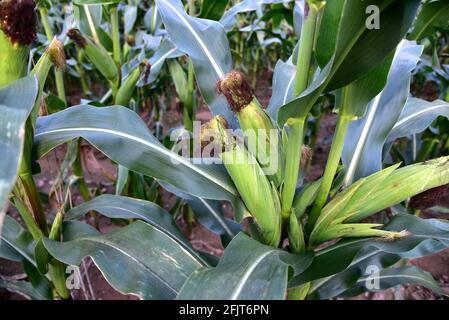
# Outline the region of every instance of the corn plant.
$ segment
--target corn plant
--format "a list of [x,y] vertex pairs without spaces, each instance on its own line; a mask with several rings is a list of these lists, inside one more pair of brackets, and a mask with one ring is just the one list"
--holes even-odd
[[[449,21],[446,1],[394,0],[317,0],[295,1],[282,0],[208,1],[155,0],[150,8],[138,1],[75,0],[68,25],[50,24],[53,7],[46,1],[26,0],[0,0],[0,109],[0,141],[5,150],[0,160],[0,206],[1,210],[0,257],[22,263],[28,281],[0,280],[0,285],[32,299],[70,299],[66,266],[80,266],[85,258],[90,256],[109,283],[118,291],[145,299],[326,299],[355,296],[367,291],[382,290],[402,284],[418,284],[445,295],[431,275],[418,268],[405,265],[405,260],[437,253],[449,246],[449,223],[444,220],[420,218],[406,211],[408,199],[425,191],[449,184],[449,156],[409,164],[391,163],[390,150],[398,138],[414,135],[427,129],[438,115],[448,116],[449,105],[443,101],[426,102],[409,96],[412,73],[421,59],[424,47],[418,43]],[[72,207],[69,183],[54,216],[46,212],[35,182],[36,161],[61,145],[69,144],[65,163],[82,179],[79,144],[82,139],[104,154],[117,165],[116,195],[104,194],[95,197],[84,183],[78,186],[85,202]],[[255,27],[269,23],[284,39],[291,58],[277,61],[273,77],[273,93],[267,109],[262,106],[248,77],[250,57],[242,37],[248,30],[240,25],[256,15]],[[155,94],[154,86],[166,63],[176,93],[183,106],[183,129],[172,144],[161,142],[133,108],[143,94]],[[306,164],[311,161],[309,148],[305,142],[312,109],[321,104],[325,95],[334,96],[337,125],[322,179],[306,183],[303,178]],[[225,251],[219,259],[194,248],[175,222],[175,216],[149,198],[157,197],[151,192],[123,191],[147,187],[154,191],[160,186],[176,196],[186,219],[196,219],[221,237]],[[64,102],[68,67],[74,72],[89,101],[41,116],[50,81],[52,66],[56,95]],[[103,234],[82,219],[91,212],[126,222],[124,226]],[[48,42],[36,61],[29,62],[38,20],[36,7]],[[199,128],[193,123],[200,96],[214,117]],[[99,98],[87,90],[87,74],[102,82],[105,95]],[[291,34],[283,34],[281,21],[288,11],[294,21]],[[365,272],[375,266],[378,287],[365,285],[373,276]],[[397,209],[384,221],[374,216],[393,206]],[[22,224],[5,213],[8,205],[18,211]],[[233,221],[223,213],[223,202],[232,205]],[[138,35],[158,42],[153,47],[144,41],[134,46]],[[229,39],[239,49],[235,65]],[[268,53],[262,43],[255,58]],[[273,10],[268,16],[263,14],[265,6]],[[65,67],[68,53],[72,66]],[[429,21],[429,13],[440,18]]]

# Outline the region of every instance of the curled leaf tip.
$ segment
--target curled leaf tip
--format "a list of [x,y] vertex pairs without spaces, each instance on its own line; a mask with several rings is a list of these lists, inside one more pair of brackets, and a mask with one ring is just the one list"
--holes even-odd
[[12,44],[26,46],[31,44],[36,39],[37,31],[37,26],[36,5],[34,0],[4,0],[0,2],[0,28],[3,32],[10,40]]
[[47,51],[49,54],[50,58],[52,62],[56,68],[61,69],[65,68],[66,64],[66,58],[64,50],[64,44],[56,37],[54,37],[54,38],[47,49]]
[[86,45],[86,40],[81,34],[79,30],[75,29],[70,29],[69,31],[68,29],[67,35],[75,44],[76,46],[80,48],[84,48]]
[[247,106],[252,101],[254,97],[254,93],[248,82],[245,77],[241,72],[234,70],[225,75],[224,78],[218,81],[216,86],[218,94],[223,94],[226,98],[231,108],[234,112],[238,112]]

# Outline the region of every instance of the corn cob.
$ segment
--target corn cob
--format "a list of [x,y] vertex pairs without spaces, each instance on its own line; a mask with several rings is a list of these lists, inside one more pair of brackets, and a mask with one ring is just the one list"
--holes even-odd
[[210,121],[207,125],[203,127],[202,134],[204,136],[207,130],[214,132],[208,134],[214,136],[214,142],[220,146],[220,151],[223,151],[220,156],[240,195],[248,210],[258,226],[266,244],[278,247],[281,236],[281,222],[279,197],[276,189],[269,181],[255,158],[244,146],[239,144],[226,132],[227,126],[226,120],[222,116],[217,116]]
[[89,38],[82,35],[79,30],[75,29],[70,29],[67,33],[67,35],[75,44],[78,48],[84,50],[85,54],[91,61],[102,75],[108,80],[115,83],[118,78],[118,70],[117,66],[112,58],[106,50],[102,46],[98,45],[93,41]]
[[231,108],[236,114],[240,124],[246,136],[246,145],[249,150],[257,159],[262,168],[271,181],[278,187],[282,182],[282,177],[283,173],[282,166],[283,162],[282,156],[281,145],[278,132],[275,128],[270,118],[264,111],[243,74],[237,71],[231,71],[224,78],[217,82],[217,91],[225,96]]
[[124,106],[128,105],[135,90],[136,85],[140,78],[143,72],[148,73],[152,66],[148,63],[144,62],[132,71],[130,73],[121,86],[118,91],[115,100],[115,104]]

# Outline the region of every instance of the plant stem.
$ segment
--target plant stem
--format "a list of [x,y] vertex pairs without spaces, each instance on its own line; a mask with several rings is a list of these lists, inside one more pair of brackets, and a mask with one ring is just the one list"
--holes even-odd
[[[68,299],[70,296],[70,291],[68,290],[66,285],[65,264],[59,261],[55,260],[49,264],[49,273],[53,282],[54,287],[58,295],[63,299]],[[64,215],[64,207],[63,205],[57,213],[53,222],[49,235],[49,239],[56,241],[61,241],[61,231]]]
[[81,195],[84,201],[88,202],[91,198],[90,193],[85,181],[81,158],[81,139],[74,143],[78,144],[77,156],[72,166],[73,174],[77,177],[78,181],[78,187]]
[[184,125],[185,129],[189,131],[193,131],[194,109],[194,72],[193,65],[191,61],[189,61],[188,66],[188,78],[187,99],[186,104],[184,107]]
[[32,175],[32,166],[31,168],[32,160],[31,155],[33,143],[33,134],[34,132],[31,119],[29,117],[25,126],[25,140],[23,148],[23,152],[19,167],[17,182],[17,188],[20,192],[20,198],[32,214],[34,220],[41,230],[44,235],[48,235],[48,228],[45,215],[39,194]]
[[307,87],[309,80],[310,66],[315,36],[318,13],[318,9],[313,5],[308,5],[306,2],[305,11],[305,19],[301,35],[298,57],[296,67],[296,74],[294,88],[294,95],[299,96]]
[[[285,179],[282,191],[282,216],[286,219],[290,216],[293,200],[300,171],[300,165],[301,153],[303,142],[306,117],[295,119],[290,119],[288,123],[290,128],[286,150],[287,159],[286,157]],[[296,97],[303,92],[307,87],[309,80],[310,66],[316,29],[318,10],[314,5],[310,5],[306,3],[305,11],[306,13],[301,35],[297,64],[294,88],[294,93]]]
[[77,63],[75,67],[75,68],[78,73],[80,78],[80,82],[83,92],[85,95],[89,95],[90,94],[90,90],[86,80],[84,68],[81,66],[84,58],[84,54],[82,50],[77,50]]
[[289,124],[290,128],[286,150],[287,159],[286,160],[285,173],[284,175],[285,179],[281,197],[282,209],[282,215],[284,219],[288,219],[291,212],[293,200],[295,194],[297,181],[299,176],[300,161],[303,142],[303,136],[305,125],[305,118],[300,118],[298,119],[292,119]]
[[59,261],[55,261],[49,264],[49,272],[50,278],[51,278],[55,289],[58,295],[63,299],[67,299],[70,297],[70,293],[68,289],[67,288],[66,284],[65,265]]
[[[55,80],[58,97],[66,104],[67,104],[64,84],[64,80],[62,71],[55,68],[54,70]],[[41,19],[48,41],[52,41],[54,34],[51,28],[48,17],[48,13],[47,9],[43,8],[40,8],[39,11],[41,18]]]
[[189,15],[194,16],[195,14],[196,8],[195,4],[195,0],[189,0]]
[[48,13],[47,9],[43,8],[40,8],[39,11],[41,17],[41,21],[44,28],[45,33],[48,40],[51,41],[54,36],[53,32],[52,32],[48,17]]
[[111,19],[112,38],[113,44],[113,56],[114,60],[118,66],[120,65],[121,61],[121,51],[120,42],[119,23],[118,10],[117,5],[112,5],[110,9]]
[[309,216],[306,226],[306,231],[309,235],[312,230],[314,225],[320,214],[322,209],[326,202],[339,164],[349,123],[351,122],[352,117],[345,115],[339,115],[337,126],[326,167],[321,185],[313,208]]
[[257,83],[257,76],[259,63],[260,57],[260,48],[257,48],[256,51],[254,61],[253,70],[252,87],[255,88]]
[[55,80],[56,84],[56,88],[58,95],[59,99],[62,101],[67,105],[67,101],[66,99],[64,81],[63,74],[61,70],[54,69]]

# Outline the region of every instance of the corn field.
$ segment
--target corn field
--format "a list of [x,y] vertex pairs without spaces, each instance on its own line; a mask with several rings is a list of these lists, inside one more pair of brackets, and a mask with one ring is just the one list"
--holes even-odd
[[[407,292],[421,299],[447,299],[449,286],[449,1],[443,0],[0,0],[0,299],[61,300],[133,299],[150,300],[313,300],[346,299],[410,299]],[[438,275],[419,261],[435,261],[443,259]]]

